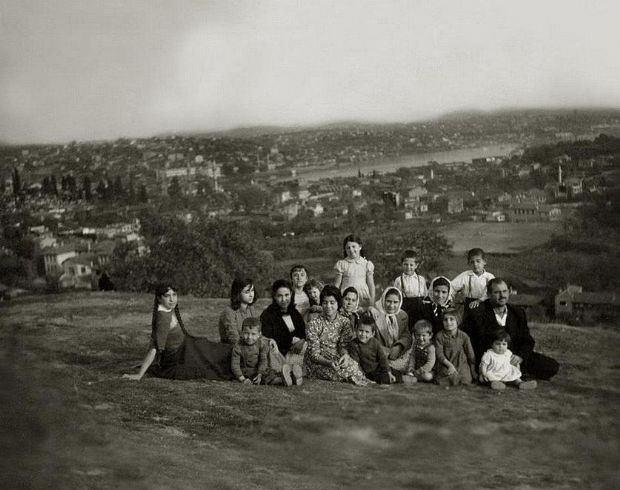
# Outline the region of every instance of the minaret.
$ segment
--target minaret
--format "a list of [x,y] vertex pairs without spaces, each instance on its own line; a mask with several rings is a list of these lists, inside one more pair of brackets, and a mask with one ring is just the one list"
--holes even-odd
[[558,184],[561,185],[562,185],[562,168],[560,164],[558,164]]

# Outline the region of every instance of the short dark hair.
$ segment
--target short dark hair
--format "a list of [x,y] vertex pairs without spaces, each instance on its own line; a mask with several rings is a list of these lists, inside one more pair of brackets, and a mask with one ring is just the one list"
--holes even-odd
[[401,262],[402,262],[406,259],[412,258],[411,259],[419,260],[420,256],[420,254],[415,250],[409,249],[404,251],[401,258]]
[[352,286],[348,286],[350,287],[345,288],[343,292],[342,293],[343,299],[348,293],[352,292],[356,295],[359,300],[359,294],[356,288]]
[[467,251],[467,261],[469,262],[472,258],[476,256],[480,256],[484,261],[485,257],[485,252],[480,248],[473,248]]
[[510,342],[511,338],[510,334],[504,330],[499,330],[494,334],[492,343],[498,342],[501,341],[505,341],[508,343]]
[[364,248],[364,246],[362,240],[358,235],[354,234],[350,234],[345,237],[343,241],[343,255],[345,259],[347,257],[346,248],[346,244],[349,242],[354,242],[359,244],[361,248],[360,253],[360,257],[365,257]]
[[358,328],[363,325],[368,325],[372,327],[374,333],[376,330],[376,322],[372,314],[368,311],[363,311],[359,316],[359,321],[357,327]]
[[342,305],[342,295],[339,288],[333,285],[325,285],[321,292],[320,299],[321,305],[326,297],[333,297],[336,301],[339,309]]
[[308,276],[308,269],[305,265],[301,264],[296,264],[292,266],[289,273],[289,276],[292,277],[293,272],[297,270],[304,270]]
[[245,318],[242,322],[242,330],[248,328],[257,328],[261,331],[261,323],[259,318],[253,317],[247,317],[249,318]]
[[495,277],[488,281],[486,288],[488,296],[489,295],[491,295],[493,286],[498,284],[502,284],[502,283],[508,286],[508,284],[505,280],[500,277]]

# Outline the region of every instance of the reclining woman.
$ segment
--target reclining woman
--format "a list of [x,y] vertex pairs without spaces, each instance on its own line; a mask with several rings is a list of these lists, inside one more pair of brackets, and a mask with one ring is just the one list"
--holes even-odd
[[195,379],[228,380],[233,378],[230,366],[232,345],[213,342],[204,337],[196,337],[188,333],[181,318],[177,302],[177,291],[175,287],[167,283],[156,285],[152,319],[152,331],[148,352],[137,374],[124,374],[123,378],[134,380],[141,380],[146,373],[159,377],[171,379]]

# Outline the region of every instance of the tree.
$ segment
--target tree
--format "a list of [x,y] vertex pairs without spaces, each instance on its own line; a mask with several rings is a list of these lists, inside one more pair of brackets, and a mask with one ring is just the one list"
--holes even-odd
[[148,197],[147,190],[145,184],[140,184],[138,195],[138,201],[142,203],[147,203],[148,201]]
[[13,193],[16,197],[17,196],[21,193],[22,187],[21,179],[20,174],[17,168],[14,168],[13,173]]
[[83,177],[82,182],[82,189],[83,195],[85,200],[89,201],[92,200],[91,181],[90,177],[87,175]]
[[111,273],[112,279],[119,288],[124,290],[145,291],[154,283],[164,280],[174,282],[183,294],[189,293],[200,296],[219,297],[227,296],[233,278],[238,272],[255,279],[257,292],[261,290],[273,276],[274,264],[273,256],[267,252],[260,251],[256,238],[257,234],[231,223],[201,219],[194,221],[189,225],[174,217],[165,217],[153,214],[142,218],[142,230],[150,253],[145,256],[138,256],[126,247],[117,249],[112,262]]
[[124,191],[121,178],[120,175],[117,175],[114,180],[112,187],[112,197],[115,199],[119,200],[124,198]]
[[182,193],[180,185],[177,177],[175,176],[176,177],[172,177],[170,185],[168,188],[168,192],[169,196],[173,199],[177,199],[180,198]]

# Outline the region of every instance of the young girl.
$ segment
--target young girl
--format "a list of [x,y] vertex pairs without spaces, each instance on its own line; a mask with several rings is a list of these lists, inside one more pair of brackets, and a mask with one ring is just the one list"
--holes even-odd
[[257,317],[256,313],[253,306],[257,298],[252,279],[248,278],[235,278],[232,283],[230,294],[230,305],[225,307],[219,318],[219,330],[221,342],[229,344],[236,344],[239,340],[244,319]]
[[469,385],[476,378],[475,369],[475,356],[469,336],[458,328],[461,319],[460,315],[456,310],[451,308],[443,312],[443,329],[435,337],[436,361],[436,382],[441,385],[453,386],[461,384]]
[[430,322],[426,320],[420,320],[414,324],[415,340],[407,369],[407,378],[403,377],[406,382],[414,383],[418,381],[429,382],[433,380],[433,370],[435,365],[436,359],[435,347],[432,342],[432,326]]
[[357,236],[353,235],[349,235],[343,240],[344,259],[338,260],[335,266],[336,274],[334,285],[343,291],[350,286],[355,287],[359,295],[360,303],[364,306],[369,306],[373,304],[375,300],[374,267],[373,263],[365,258],[362,250],[363,244],[361,239]]
[[438,276],[431,281],[429,295],[416,305],[414,306],[412,314],[414,314],[413,323],[423,319],[429,321],[432,325],[434,335],[443,328],[443,315],[446,310],[452,308],[451,290],[452,291],[450,280],[443,276]]
[[309,279],[302,288],[308,299],[310,304],[302,315],[306,325],[313,319],[320,315],[322,311],[322,307],[320,305],[320,294],[324,285],[315,279]]
[[377,328],[376,335],[377,339],[386,351],[392,372],[390,377],[392,382],[395,381],[394,377],[399,378],[406,369],[412,344],[412,337],[408,327],[408,317],[406,313],[401,310],[402,300],[402,294],[397,288],[389,287],[384,292],[381,299],[370,310],[376,322]]
[[183,324],[177,304],[177,293],[175,288],[168,283],[156,286],[152,319],[152,333],[148,352],[142,364],[138,374],[124,374],[123,378],[134,380],[140,380],[148,372],[158,377],[173,379],[193,379],[200,378],[205,379],[228,380],[232,378],[230,366],[231,362],[231,345],[212,342],[205,338],[190,335]]
[[350,321],[352,329],[355,333],[359,322],[359,297],[357,291],[354,287],[348,287],[343,291],[342,298],[342,306],[339,311],[339,313]]
[[535,380],[527,381],[521,381],[521,372],[519,366],[511,364],[511,359],[513,354],[508,348],[508,344],[510,340],[510,335],[501,329],[495,336],[492,344],[492,348],[487,350],[482,356],[480,366],[480,381],[490,383],[490,387],[495,390],[503,391],[508,383],[516,386],[520,389],[532,389],[536,388],[537,384]]

